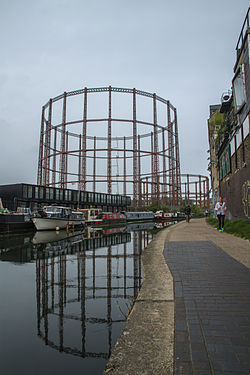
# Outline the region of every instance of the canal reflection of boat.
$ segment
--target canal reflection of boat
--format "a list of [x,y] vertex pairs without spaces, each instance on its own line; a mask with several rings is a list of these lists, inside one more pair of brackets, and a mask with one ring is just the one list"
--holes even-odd
[[32,219],[35,226],[38,231],[43,230],[55,230],[64,229],[68,226],[85,226],[85,221],[84,216],[82,212],[74,212],[71,208],[67,207],[55,206],[44,206],[42,210],[38,211],[38,212]]
[[162,229],[177,223],[179,222],[175,220],[169,221],[165,221],[165,220],[163,221],[157,221],[155,224],[155,228],[160,229]]
[[155,227],[155,223],[153,222],[135,222],[133,223],[128,223],[126,227],[126,230],[127,232],[139,230],[149,230],[154,228]]
[[118,227],[119,226],[115,227],[109,228],[111,227],[106,228],[102,228],[102,233],[105,235],[110,235],[118,233],[122,233],[125,232],[126,228],[126,226]]
[[125,215],[126,219],[127,222],[142,221],[153,221],[154,219],[154,213],[151,211],[133,212],[123,211],[121,212]]
[[21,263],[30,262],[32,259],[32,247],[30,241],[35,232],[28,232],[25,234],[6,234],[0,237],[0,261],[6,261],[10,262]]
[[72,238],[80,235],[83,240],[84,236],[85,232],[81,231],[77,231],[69,232],[65,230],[59,231],[52,231],[46,230],[48,231],[37,231],[34,235],[31,241],[34,244],[41,244],[61,241],[63,240]]
[[58,233],[49,231],[36,232],[32,240],[34,255],[35,259],[40,258],[56,257],[61,254],[73,254],[93,249],[111,246],[115,244],[119,244],[126,243],[131,241],[131,234],[121,232],[107,233],[101,228],[88,228],[87,226],[84,232],[79,231],[71,232],[64,230]]

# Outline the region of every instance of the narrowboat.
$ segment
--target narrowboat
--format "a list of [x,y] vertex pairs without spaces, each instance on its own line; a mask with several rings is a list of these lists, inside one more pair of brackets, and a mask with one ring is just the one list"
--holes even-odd
[[174,213],[166,212],[165,212],[161,210],[160,211],[156,211],[155,215],[155,219],[160,220],[158,219],[163,220],[169,220],[175,217],[176,216]]
[[153,221],[155,217],[154,218],[154,213],[152,211],[138,212],[131,212],[123,211],[122,213],[124,214],[127,221],[127,222],[134,221],[140,221],[149,220]]
[[125,223],[126,221],[126,216],[122,213],[112,213],[108,212],[108,213],[103,212],[102,215],[102,224],[107,225],[117,223]]
[[87,208],[85,209],[78,209],[78,211],[83,213],[85,219],[85,223],[89,225],[94,224],[101,224],[103,220],[102,217],[102,209],[94,208]]

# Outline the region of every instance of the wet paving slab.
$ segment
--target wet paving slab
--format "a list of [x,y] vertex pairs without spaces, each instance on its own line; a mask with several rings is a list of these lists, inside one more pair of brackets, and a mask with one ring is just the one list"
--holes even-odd
[[250,270],[223,251],[211,241],[165,242],[164,255],[174,279],[175,323],[174,356],[175,375],[204,375],[210,374],[215,375],[250,374]]

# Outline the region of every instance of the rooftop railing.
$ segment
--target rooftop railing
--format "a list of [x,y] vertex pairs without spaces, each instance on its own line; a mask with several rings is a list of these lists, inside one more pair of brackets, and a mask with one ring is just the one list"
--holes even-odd
[[250,25],[250,7],[249,7],[245,18],[243,24],[239,38],[237,42],[236,49],[237,59],[239,55],[240,54],[244,39],[246,32]]

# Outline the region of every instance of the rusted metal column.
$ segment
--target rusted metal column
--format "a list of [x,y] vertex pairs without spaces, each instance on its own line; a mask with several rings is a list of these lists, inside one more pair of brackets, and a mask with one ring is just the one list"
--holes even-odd
[[141,208],[142,204],[142,189],[141,172],[141,168],[140,151],[140,135],[138,135],[138,191],[139,197],[138,202],[139,200],[139,205]]
[[155,198],[154,193],[154,149],[153,136],[153,132],[151,132],[151,201],[152,203]]
[[197,206],[198,199],[197,186],[197,180],[195,183],[195,200]]
[[148,181],[148,177],[146,177],[146,199],[145,199],[147,203],[148,206],[149,203],[149,196]]
[[82,190],[81,189],[81,178],[82,162],[82,137],[80,133],[79,138],[79,148],[78,165],[78,191]]
[[181,194],[181,187],[180,168],[180,163],[179,148],[178,133],[177,116],[177,112],[175,108],[174,111],[174,116],[175,134],[175,155],[176,165],[175,163],[176,169],[175,173],[176,181],[175,183],[176,187],[176,203],[177,205],[180,204]]
[[53,157],[53,163],[52,180],[52,186],[56,187],[56,161],[57,149],[56,151],[57,145],[57,128],[54,128],[54,147],[53,154],[54,152]]
[[206,178],[206,193],[207,203],[206,207],[209,208],[210,204],[209,206],[209,180],[210,179]]
[[37,184],[39,185],[43,185],[43,177],[44,173],[43,168],[43,164],[44,154],[43,156],[44,148],[44,127],[45,117],[44,115],[45,109],[44,105],[42,108],[41,123],[40,141],[39,148],[39,154],[38,167]]
[[206,181],[204,178],[203,183],[203,207],[206,207]]
[[82,167],[81,176],[79,180],[81,181],[81,190],[86,190],[86,165],[87,153],[86,149],[87,141],[87,89],[85,86],[84,91],[84,104],[83,119],[82,138],[83,136],[82,145]]
[[154,193],[157,200],[159,200],[159,165],[158,146],[158,141],[157,122],[157,108],[156,99],[156,95],[154,92],[153,97],[153,111],[154,131]]
[[145,207],[146,197],[146,185],[144,181],[143,183],[143,204]]
[[162,129],[162,154],[163,172],[163,195],[164,199],[166,199],[167,192],[167,188],[166,171],[166,158],[165,141],[165,129]]
[[123,165],[124,179],[123,184],[123,194],[126,195],[126,138],[124,135],[124,148],[123,163]]
[[65,149],[66,147],[65,158],[65,165],[64,182],[64,188],[67,188],[68,171],[68,152],[69,136],[68,131],[66,131],[66,140],[65,144],[66,142]]
[[187,174],[187,196],[188,204],[190,204],[190,186],[189,181],[190,183],[189,178],[189,174]]
[[66,102],[67,94],[68,93],[64,92],[63,105],[62,124],[61,142],[61,146],[60,165],[60,187],[63,188],[64,188],[65,175],[65,166],[66,168],[65,161],[65,150],[66,132]]
[[170,204],[174,205],[174,198],[173,200],[174,191],[173,182],[174,184],[173,177],[173,142],[172,125],[170,111],[170,104],[168,100],[167,105],[167,112],[168,132],[168,149],[169,169],[169,194]]
[[50,181],[50,156],[51,136],[51,129],[52,109],[52,100],[51,98],[49,102],[49,106],[48,121],[46,122],[45,147],[45,156],[44,160],[45,170],[45,174],[44,185],[49,185]]
[[137,131],[136,112],[136,90],[134,87],[133,92],[133,197],[134,207],[136,207],[138,203],[138,183],[137,164]]
[[111,103],[111,86],[109,86],[109,101],[108,120],[108,141],[107,160],[107,188],[108,194],[111,194],[112,192],[112,185],[111,174],[112,170],[111,159],[111,149],[112,145],[111,134],[111,122],[112,124],[111,112],[112,108]]
[[93,163],[93,192],[97,191],[96,190],[96,136],[94,136],[94,148]]
[[187,204],[187,185],[186,181],[184,185],[185,189],[185,204]]
[[199,198],[200,200],[199,205],[201,209],[201,202],[202,198],[201,191],[201,177],[199,174]]

